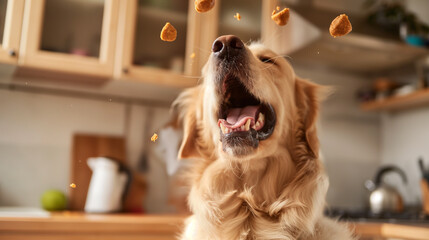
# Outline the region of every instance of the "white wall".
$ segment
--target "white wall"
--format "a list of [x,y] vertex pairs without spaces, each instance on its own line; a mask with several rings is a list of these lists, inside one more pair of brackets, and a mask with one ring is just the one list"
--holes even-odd
[[122,104],[65,97],[60,97],[29,93],[0,90],[0,205],[33,206],[38,206],[40,197],[45,190],[54,188],[67,192],[69,184],[70,153],[72,134],[78,132],[99,133],[117,135],[123,135],[125,123],[124,113],[125,108]]
[[417,15],[420,20],[427,24],[429,24],[429,13],[428,15],[429,9],[429,1],[415,0],[406,0],[405,3],[405,5],[409,11],[413,12]]
[[128,130],[127,145],[128,149],[127,153],[129,162],[134,169],[138,169],[139,163],[144,157],[148,163],[149,170],[145,175],[148,185],[148,192],[144,204],[145,211],[148,213],[170,213],[175,211],[173,206],[169,205],[168,200],[170,183],[170,179],[166,171],[166,166],[164,160],[159,157],[160,155],[156,154],[157,148],[161,141],[151,142],[150,139],[154,132],[159,134],[159,130],[164,127],[165,123],[169,120],[169,108],[161,108],[155,109],[143,106],[131,106],[130,123]]
[[386,113],[382,114],[382,150],[381,152],[382,164],[394,164],[404,170],[409,180],[407,185],[403,184],[398,176],[392,173],[386,176],[386,182],[399,187],[406,205],[420,205],[421,201],[421,195],[420,184],[421,174],[418,167],[417,160],[419,156],[423,157],[426,163],[427,168],[429,168],[429,133],[428,129],[429,119],[429,107],[421,107],[393,113]]
[[361,208],[365,207],[367,190],[363,188],[364,181],[373,177],[374,172],[378,167],[380,160],[379,156],[380,124],[377,115],[365,113],[359,110],[359,104],[355,98],[356,92],[359,89],[370,84],[368,79],[347,73],[342,73],[327,69],[319,69],[308,66],[295,66],[295,70],[300,77],[308,78],[317,83],[334,87],[335,91],[322,105],[320,119],[318,128],[322,154],[324,159],[326,170],[330,180],[330,187],[328,191],[327,200],[330,207],[353,209]]
[[[75,98],[6,90],[0,90],[0,206],[29,206],[38,207],[40,198],[43,192],[48,189],[58,189],[67,194],[69,187],[69,177],[72,136],[75,132],[125,136],[127,140],[127,159],[132,167],[136,169],[142,154],[143,146],[146,145],[149,154],[148,158],[150,170],[146,175],[149,186],[149,193],[144,204],[147,212],[171,212],[173,209],[167,205],[168,178],[162,160],[153,156],[153,149],[154,143],[150,142],[150,136],[160,128],[168,119],[168,108],[153,108],[106,101]],[[149,130],[145,131],[148,110],[151,110]]]

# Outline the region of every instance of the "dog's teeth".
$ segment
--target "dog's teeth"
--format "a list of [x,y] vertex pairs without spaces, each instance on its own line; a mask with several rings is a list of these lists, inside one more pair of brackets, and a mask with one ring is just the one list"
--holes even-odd
[[252,120],[248,119],[244,127],[244,130],[247,131],[250,129],[250,125],[251,121]]
[[221,123],[220,122],[220,126],[223,134],[227,133],[226,132],[226,129],[224,125]]
[[256,130],[260,125],[260,121],[258,120],[254,126]]
[[260,112],[258,117],[258,121],[262,122],[260,123],[264,122],[265,118],[264,114]]

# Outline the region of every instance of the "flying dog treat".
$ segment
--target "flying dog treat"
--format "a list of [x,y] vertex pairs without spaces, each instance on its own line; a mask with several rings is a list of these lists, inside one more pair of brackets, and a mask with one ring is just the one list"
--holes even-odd
[[195,3],[194,1],[196,11],[200,13],[206,12],[210,10],[214,7],[215,3],[215,0],[195,0]]
[[289,12],[289,8],[284,8],[283,10],[277,13],[277,12],[275,9],[272,13],[272,15],[271,17],[277,25],[282,26],[286,25],[288,22],[290,14]]
[[332,22],[329,29],[330,33],[334,38],[336,37],[343,36],[347,34],[352,31],[352,26],[346,14],[342,14],[338,16],[332,21]]
[[166,41],[167,41],[171,42],[175,40],[177,36],[177,31],[168,21],[162,29],[160,36],[161,40]]
[[151,138],[151,141],[154,142],[158,139],[158,136],[155,132]]
[[190,55],[191,60],[192,59],[194,59],[196,55],[194,52]]
[[239,22],[241,19],[241,15],[238,13],[237,12],[235,16],[234,14],[234,18],[236,18]]
[[70,186],[70,187],[74,189],[75,187],[76,189],[76,184],[75,183],[71,183]]

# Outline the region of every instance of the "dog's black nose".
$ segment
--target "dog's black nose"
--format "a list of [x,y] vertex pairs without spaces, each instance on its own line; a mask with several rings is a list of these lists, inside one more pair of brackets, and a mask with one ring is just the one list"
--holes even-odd
[[212,49],[213,53],[219,55],[219,56],[224,54],[225,52],[229,52],[233,54],[235,52],[239,52],[244,49],[244,43],[237,37],[233,35],[225,35],[220,37],[215,40],[212,46]]

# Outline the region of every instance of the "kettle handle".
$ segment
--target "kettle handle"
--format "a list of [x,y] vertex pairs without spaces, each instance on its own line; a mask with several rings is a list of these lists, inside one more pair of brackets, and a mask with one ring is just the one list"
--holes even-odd
[[397,167],[392,165],[387,166],[380,168],[376,174],[375,181],[375,185],[378,186],[381,184],[382,179],[383,175],[391,171],[396,172],[401,176],[404,183],[406,184],[407,182],[407,178],[405,173],[404,172],[404,171]]

